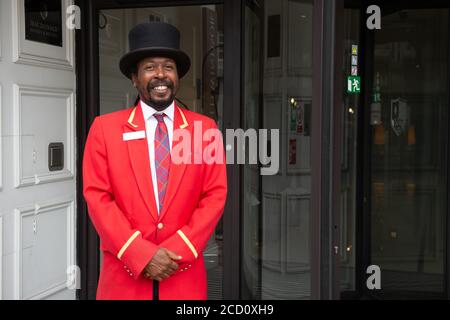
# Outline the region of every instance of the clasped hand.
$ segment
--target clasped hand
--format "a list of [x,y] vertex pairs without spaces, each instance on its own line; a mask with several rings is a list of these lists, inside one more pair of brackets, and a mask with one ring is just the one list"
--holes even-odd
[[160,281],[169,277],[178,269],[179,265],[175,262],[181,259],[182,257],[169,250],[164,248],[160,248],[153,257],[149,263],[148,263],[143,272],[144,277],[154,280]]

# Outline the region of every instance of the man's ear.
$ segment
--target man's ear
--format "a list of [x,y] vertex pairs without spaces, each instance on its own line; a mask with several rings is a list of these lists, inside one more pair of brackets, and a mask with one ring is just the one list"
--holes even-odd
[[136,85],[137,81],[136,75],[137,74],[133,73],[130,75],[132,76],[131,79],[132,83],[135,88],[137,87],[137,83]]

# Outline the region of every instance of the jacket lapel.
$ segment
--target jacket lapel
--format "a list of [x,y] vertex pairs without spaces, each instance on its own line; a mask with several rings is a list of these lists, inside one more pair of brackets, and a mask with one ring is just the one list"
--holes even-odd
[[[177,191],[186,168],[186,164],[184,163],[176,164],[172,161],[170,165],[169,175],[169,179],[166,193],[164,200],[164,205],[160,214],[160,220],[166,214],[167,210],[170,206],[170,204],[174,197]],[[190,130],[191,136],[192,138],[192,128],[187,121],[183,112],[175,103],[174,122],[173,130],[181,129]],[[178,143],[178,141],[172,141],[172,150]]]
[[[147,137],[143,139],[136,139],[127,141],[129,156],[131,164],[140,192],[149,211],[154,219],[158,221],[158,216],[156,204],[154,197],[154,193],[152,184],[150,168]],[[124,133],[128,132],[145,131],[146,129],[141,107],[139,103],[132,111],[124,126]]]

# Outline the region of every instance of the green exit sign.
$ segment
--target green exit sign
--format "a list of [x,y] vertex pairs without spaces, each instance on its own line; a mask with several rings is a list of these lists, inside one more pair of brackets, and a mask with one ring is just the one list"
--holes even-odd
[[348,76],[347,81],[347,92],[350,93],[360,93],[361,85],[361,83],[360,76]]

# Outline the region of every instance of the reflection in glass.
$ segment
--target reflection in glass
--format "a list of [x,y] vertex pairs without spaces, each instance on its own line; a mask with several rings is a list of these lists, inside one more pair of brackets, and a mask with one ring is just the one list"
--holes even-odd
[[[244,299],[309,299],[311,283],[310,256],[310,205],[311,191],[310,152],[310,127],[312,94],[312,1],[248,1],[245,11],[244,88],[243,130],[251,128],[278,129],[280,134],[280,167],[277,175],[261,176],[257,165],[245,165],[243,169],[243,210],[242,223],[243,227],[242,282],[241,292]],[[270,145],[277,142],[269,141],[268,150]]]
[[373,84],[380,89],[376,97],[381,103],[380,122],[371,124],[372,140],[370,165],[371,171],[371,264],[379,265],[382,271],[382,294],[388,297],[392,294],[404,297],[423,297],[425,293],[442,295],[444,290],[445,240],[446,191],[444,140],[440,138],[447,134],[448,96],[448,10],[427,9],[423,10],[399,10],[383,16],[383,28],[375,33]]
[[[356,181],[357,163],[357,135],[359,111],[359,94],[347,93],[346,85],[343,85],[344,105],[342,116],[343,123],[342,142],[341,177],[341,194],[340,201],[341,205],[340,212],[340,226],[341,224],[339,249],[340,263],[340,291],[350,291],[355,290],[355,266],[357,245],[355,240],[356,234]],[[344,46],[343,63],[344,67],[343,78],[345,84],[347,80],[347,76],[351,75],[353,71],[358,75],[360,70],[352,70],[352,56],[360,57],[361,47],[359,41],[359,27],[360,21],[359,10],[353,9],[346,9],[344,13],[344,19],[345,23],[344,30]]]

